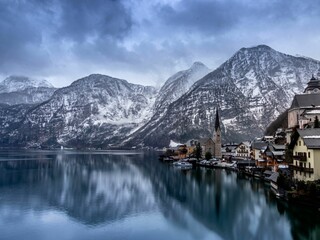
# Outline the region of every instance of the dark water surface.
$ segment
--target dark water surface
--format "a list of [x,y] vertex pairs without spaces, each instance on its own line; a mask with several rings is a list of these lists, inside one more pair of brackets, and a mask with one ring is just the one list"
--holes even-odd
[[318,213],[296,206],[289,206],[276,200],[265,185],[259,181],[241,178],[235,173],[222,170],[196,169],[184,172],[157,160],[157,153],[125,152],[112,151],[108,152],[44,151],[0,151],[0,239],[30,239],[34,240],[93,239],[157,239],[161,240],[182,239],[320,239],[320,218]]

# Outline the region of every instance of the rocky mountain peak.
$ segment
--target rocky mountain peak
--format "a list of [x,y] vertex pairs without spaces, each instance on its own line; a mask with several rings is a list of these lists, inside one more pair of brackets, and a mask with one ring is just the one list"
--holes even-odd
[[295,93],[301,93],[313,74],[317,74],[320,67],[320,62],[313,59],[293,56],[278,52],[265,45],[261,45],[253,47],[242,48],[218,68],[211,72],[204,64],[196,62],[188,69],[176,73],[166,81],[157,95],[155,88],[132,84],[123,80],[100,74],[93,74],[78,80],[69,86],[59,90],[48,100],[25,111],[26,107],[16,106],[0,106],[0,133],[3,137],[0,141],[0,145],[9,146],[24,146],[30,147],[63,145],[77,147],[100,147],[104,148],[116,144],[121,144],[131,146],[143,145],[163,147],[168,145],[170,141],[183,142],[192,139],[212,136],[214,128],[215,112],[218,105],[223,140],[235,142],[249,140],[262,134],[267,126],[282,112],[289,106]]
[[172,140],[180,142],[184,142],[192,138],[207,137],[211,136],[214,128],[214,119],[216,106],[220,107],[222,135],[224,141],[244,141],[263,134],[265,128],[289,106],[295,93],[301,93],[304,89],[312,74],[319,70],[320,62],[312,59],[292,56],[278,52],[265,45],[260,45],[255,47],[241,49],[217,69],[207,74],[199,80],[184,94],[178,99],[171,103],[162,114],[157,115],[161,117],[153,118],[145,127],[135,134],[132,142],[141,143],[151,143],[158,146],[166,146]]
[[201,62],[197,61],[195,62],[194,62],[190,68],[191,70],[196,71],[202,68],[203,69],[209,70],[209,68],[204,64]]
[[170,77],[164,84],[160,90],[154,107],[155,111],[161,111],[168,106],[168,105],[176,100],[189,90],[192,85],[198,80],[210,72],[210,70],[207,66],[200,62],[194,62],[190,68],[179,72]]
[[48,100],[52,96],[56,89],[48,81],[44,80],[31,79],[31,78],[23,76],[13,76],[8,77],[1,82],[0,83],[0,103],[3,103],[11,105],[22,104],[30,104],[39,103]]
[[52,84],[45,80],[42,80],[32,79],[28,77],[22,76],[13,75],[8,77],[1,82],[0,83],[0,92],[11,92],[22,91],[28,88],[33,87],[37,88],[41,87],[50,88],[54,88]]

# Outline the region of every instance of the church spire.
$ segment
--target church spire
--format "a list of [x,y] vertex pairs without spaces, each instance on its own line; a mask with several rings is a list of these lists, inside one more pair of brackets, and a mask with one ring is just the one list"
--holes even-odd
[[215,127],[215,131],[217,131],[218,127],[220,130],[220,124],[219,117],[218,108],[216,108],[216,112]]
[[320,79],[317,79],[314,75],[313,73],[312,76],[309,82],[308,83],[306,89],[305,87],[304,93],[319,93],[320,91]]
[[223,157],[222,156],[221,149],[221,133],[220,122],[219,118],[218,107],[216,109],[215,129],[213,137],[214,143],[214,157],[219,158]]

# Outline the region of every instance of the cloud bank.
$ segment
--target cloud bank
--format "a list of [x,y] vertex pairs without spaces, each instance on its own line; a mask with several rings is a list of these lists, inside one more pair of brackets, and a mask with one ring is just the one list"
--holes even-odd
[[291,54],[300,54],[320,60],[320,4],[315,0],[306,1],[292,0],[264,0],[260,1],[238,0],[157,0],[153,1],[143,0],[28,0],[0,0],[0,77],[15,74],[47,79],[57,86],[64,86],[79,78],[92,73],[101,73],[129,80],[131,82],[152,85],[159,85],[175,72],[189,67],[194,61],[202,61],[212,69],[219,66],[241,47],[248,47],[260,44],[266,44],[280,51]]

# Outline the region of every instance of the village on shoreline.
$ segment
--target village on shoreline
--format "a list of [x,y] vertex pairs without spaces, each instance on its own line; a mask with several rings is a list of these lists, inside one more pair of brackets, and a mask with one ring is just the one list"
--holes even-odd
[[171,163],[175,167],[185,170],[191,169],[196,167],[219,168],[237,172],[246,175],[265,181],[277,198],[283,199],[290,202],[306,205],[315,208],[320,212],[320,126],[319,122],[320,112],[320,80],[312,76],[306,88],[302,94],[295,95],[288,113],[288,129],[278,128],[273,136],[264,136],[261,138],[257,138],[252,141],[246,141],[239,143],[235,143],[221,144],[221,132],[218,108],[217,107],[214,129],[214,133],[212,138],[193,139],[183,144],[176,143],[171,141],[169,148],[165,148],[163,154],[158,158],[163,161]]

